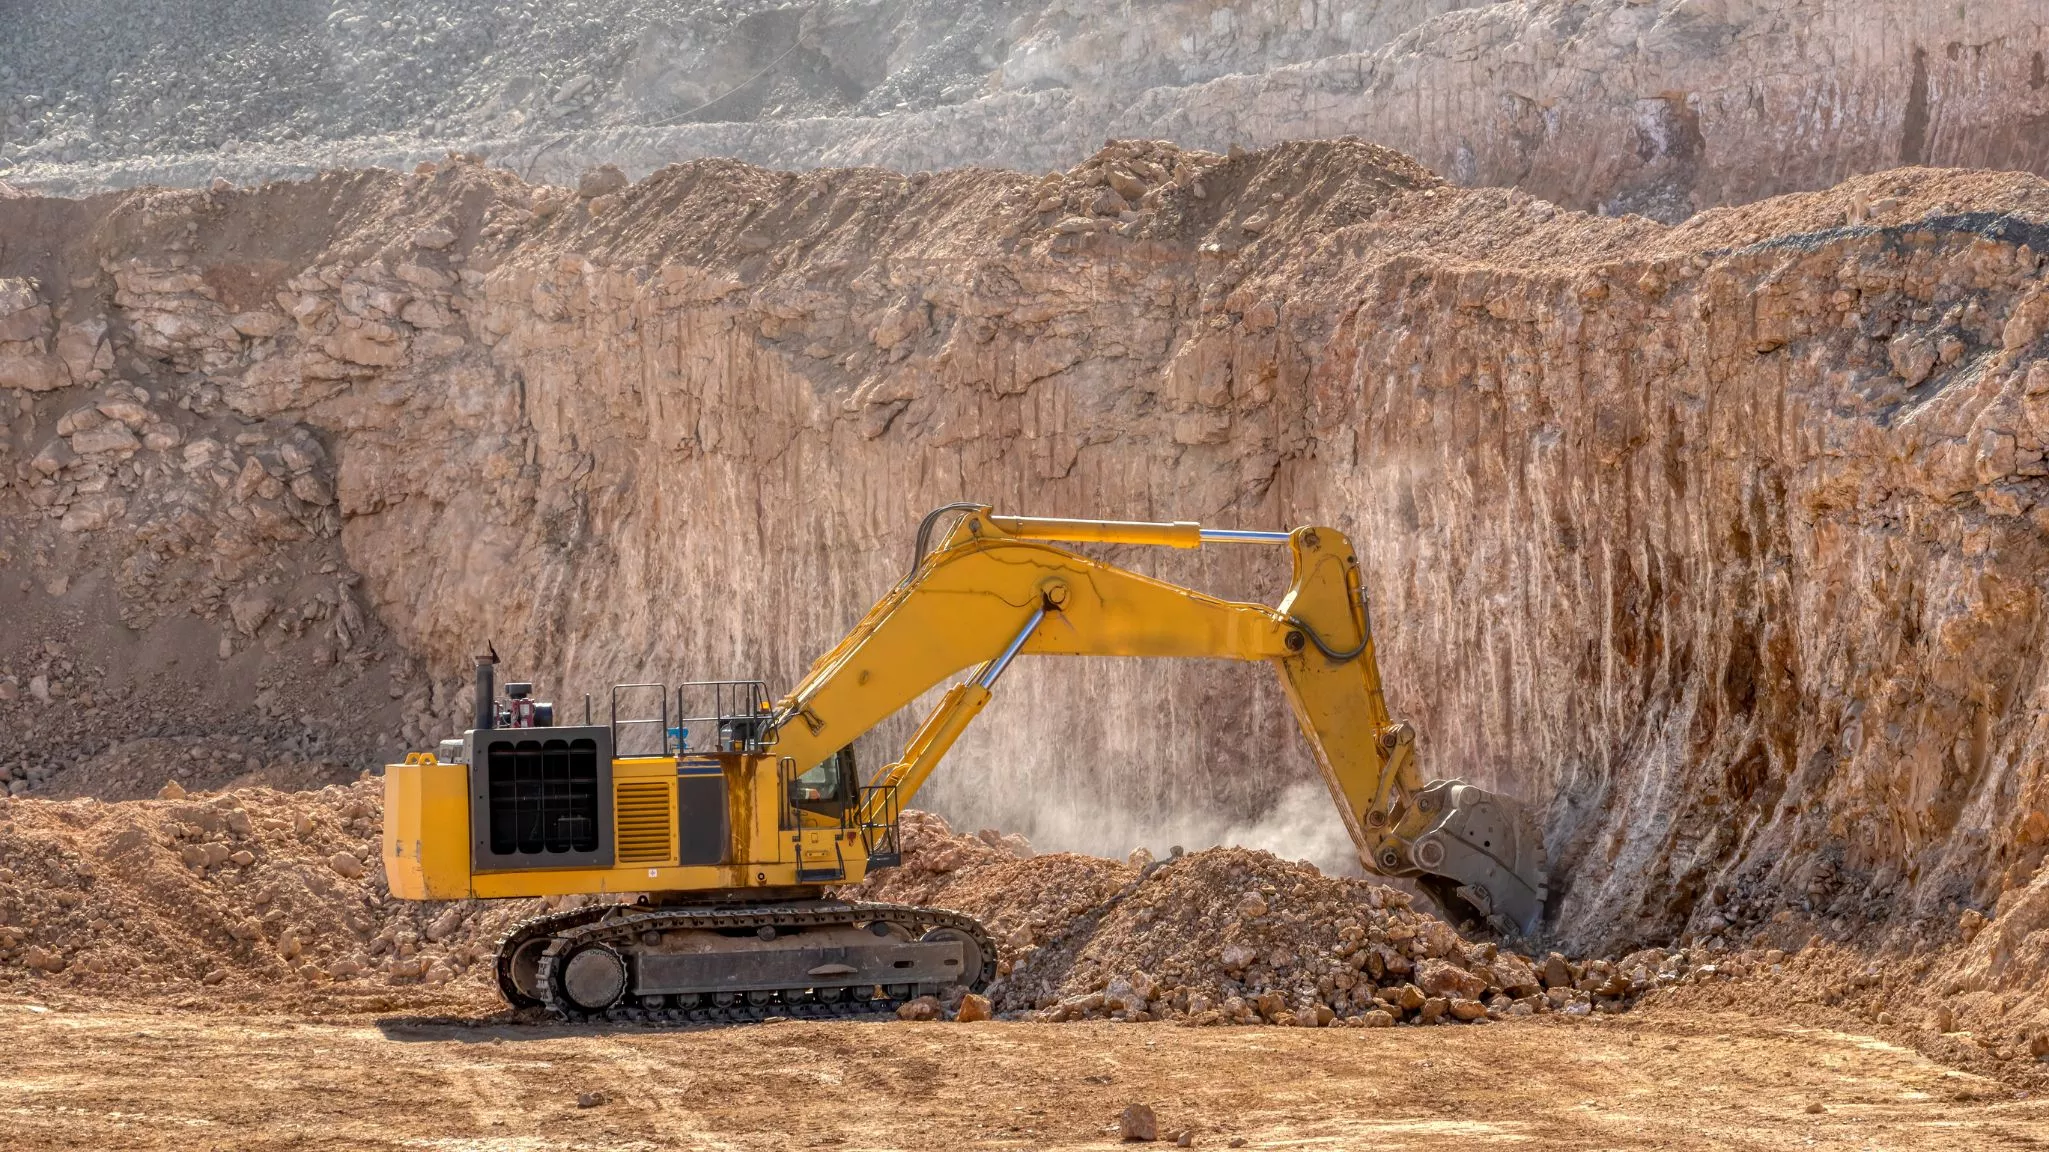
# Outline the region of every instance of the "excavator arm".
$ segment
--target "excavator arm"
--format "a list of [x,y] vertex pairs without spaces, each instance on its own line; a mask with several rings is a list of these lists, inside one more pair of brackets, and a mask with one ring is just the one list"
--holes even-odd
[[[1472,913],[1502,931],[1534,932],[1542,916],[1546,879],[1535,821],[1520,804],[1458,780],[1427,781],[1414,762],[1412,728],[1389,717],[1377,669],[1357,558],[1348,540],[1333,528],[1303,527],[1287,533],[1208,530],[1195,525],[1000,517],[981,505],[956,505],[937,511],[922,524],[912,569],[774,710],[777,754],[799,765],[817,764],[948,678],[966,671],[869,793],[871,806],[907,802],[987,702],[1004,669],[1020,654],[1222,658],[1273,663],[1330,793],[1366,868],[1382,875],[1409,876],[1454,914]],[[1197,547],[1212,543],[1286,546],[1294,562],[1292,587],[1276,607],[1223,600],[1118,567],[1055,545],[1086,542]],[[925,547],[942,516],[959,516],[929,553]]]

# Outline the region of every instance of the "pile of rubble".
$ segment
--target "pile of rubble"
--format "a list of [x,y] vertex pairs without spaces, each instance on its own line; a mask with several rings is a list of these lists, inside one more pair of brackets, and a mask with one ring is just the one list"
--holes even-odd
[[1036,184],[1034,210],[1053,232],[1067,234],[1114,230],[1130,236],[1158,210],[1184,198],[1202,201],[1210,196],[1205,181],[1226,158],[1210,152],[1180,149],[1168,141],[1110,141],[1098,153],[1069,171],[1049,173]]
[[255,788],[204,796],[167,784],[164,799],[131,802],[0,800],[0,988],[30,980],[119,994],[188,999],[193,1006],[312,1006],[336,998],[378,1011],[401,1006],[473,1011],[492,1008],[491,959],[506,925],[537,908],[536,902],[413,904],[389,898],[379,863],[380,792],[373,781],[298,794]]
[[1490,942],[1468,942],[1440,918],[1414,907],[1408,894],[1368,881],[1325,876],[1312,866],[1245,849],[1219,848],[1154,861],[1141,852],[1125,863],[1064,854],[1036,855],[1016,836],[956,835],[936,815],[907,813],[904,866],[861,885],[857,895],[951,907],[981,918],[999,942],[1001,979],[990,991],[999,1015],[1053,1021],[1088,1019],[1367,1027],[1472,1021],[1555,1012],[1574,1015],[1623,1011],[1654,990],[1687,982],[1741,976],[1784,959],[1770,954],[1715,957],[1653,948],[1615,959],[1574,960],[1555,952],[1533,958]]

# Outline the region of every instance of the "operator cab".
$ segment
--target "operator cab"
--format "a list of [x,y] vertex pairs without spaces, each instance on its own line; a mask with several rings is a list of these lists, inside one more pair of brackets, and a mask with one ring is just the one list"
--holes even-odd
[[790,790],[792,803],[796,808],[837,820],[860,803],[861,783],[853,746],[849,745],[794,778]]

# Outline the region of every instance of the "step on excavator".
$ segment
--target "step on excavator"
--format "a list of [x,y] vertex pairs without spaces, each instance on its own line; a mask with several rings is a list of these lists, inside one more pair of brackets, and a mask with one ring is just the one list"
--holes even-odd
[[[385,768],[384,866],[393,894],[411,900],[619,895],[519,923],[502,942],[495,971],[507,1002],[569,1019],[694,1023],[884,1013],[919,995],[983,989],[996,975],[997,948],[981,925],[957,911],[837,900],[832,890],[901,861],[899,814],[1021,656],[1121,656],[1268,661],[1277,669],[1337,812],[1370,873],[1411,878],[1450,914],[1506,934],[1535,932],[1542,917],[1547,883],[1538,828],[1522,804],[1457,779],[1425,780],[1415,760],[1413,728],[1387,714],[1356,551],[1342,533],[1324,526],[1281,532],[1207,529],[1197,525],[998,516],[985,506],[959,503],[936,510],[919,525],[911,569],[788,694],[772,699],[761,681],[614,685],[604,719],[564,725],[523,683],[495,692],[495,653],[479,659],[476,722],[463,736]],[[1284,547],[1293,559],[1293,584],[1277,606],[1232,602],[1139,574],[1061,544]],[[854,740],[947,679],[962,674],[895,761],[864,781],[853,756]]]

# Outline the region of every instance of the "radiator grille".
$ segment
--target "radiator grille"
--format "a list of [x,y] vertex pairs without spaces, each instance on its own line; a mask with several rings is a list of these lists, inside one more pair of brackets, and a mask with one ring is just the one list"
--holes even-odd
[[616,859],[619,864],[661,864],[673,859],[675,819],[672,803],[673,782],[666,780],[625,780],[617,783],[615,793]]
[[589,853],[599,849],[597,749],[592,740],[524,739],[489,743],[486,755],[489,849],[495,855]]

